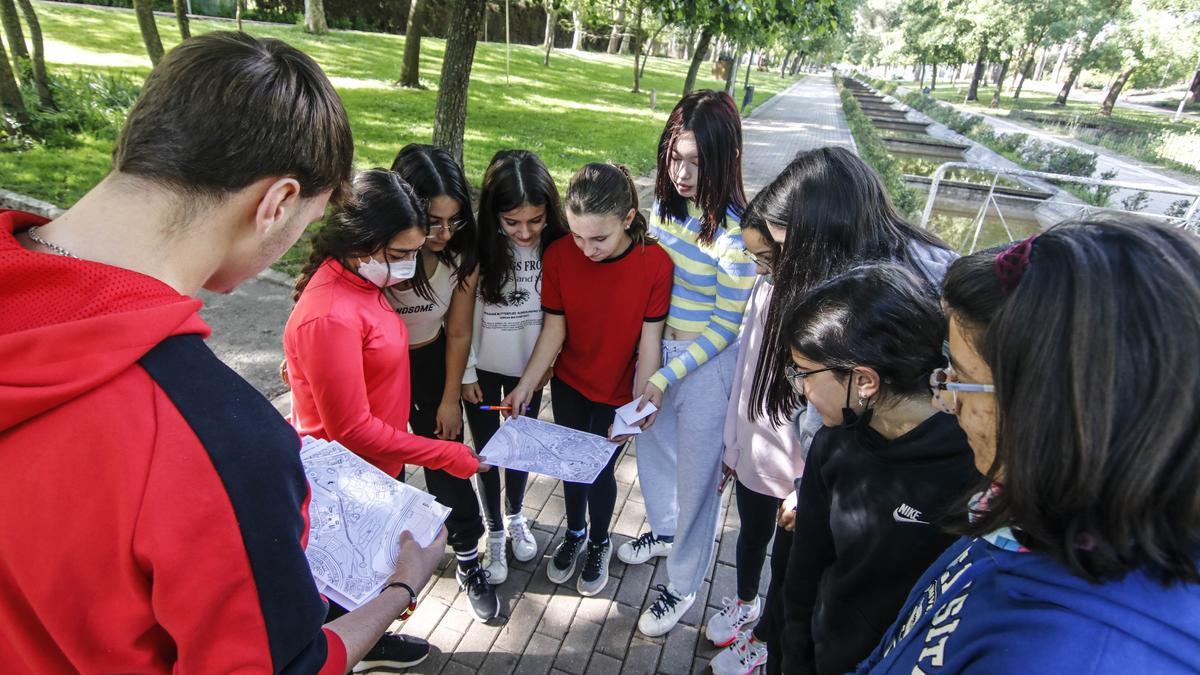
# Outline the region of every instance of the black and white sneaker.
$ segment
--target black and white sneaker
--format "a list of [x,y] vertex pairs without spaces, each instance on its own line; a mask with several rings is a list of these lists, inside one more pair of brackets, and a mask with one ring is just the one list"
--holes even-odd
[[489,583],[487,573],[477,564],[465,571],[456,568],[456,579],[461,590],[466,590],[472,612],[477,621],[486,622],[495,618],[499,612],[499,602],[493,586]]
[[677,591],[673,586],[658,584],[652,589],[658,591],[658,596],[640,616],[638,624],[639,631],[646,636],[655,637],[666,634],[676,625],[682,616],[692,605],[695,599],[695,593],[683,594]]
[[352,672],[356,673],[377,672],[397,672],[421,663],[429,656],[430,650],[429,643],[421,639],[400,634],[385,633],[358,664],[354,666]]
[[612,552],[611,542],[606,540],[603,544],[598,544],[589,542],[586,551],[582,571],[577,582],[577,589],[580,594],[586,596],[593,596],[601,592],[609,581],[609,563]]
[[547,568],[547,576],[553,583],[560,584],[566,582],[574,575],[579,557],[583,554],[586,535],[581,535],[577,537],[567,533],[557,547]]

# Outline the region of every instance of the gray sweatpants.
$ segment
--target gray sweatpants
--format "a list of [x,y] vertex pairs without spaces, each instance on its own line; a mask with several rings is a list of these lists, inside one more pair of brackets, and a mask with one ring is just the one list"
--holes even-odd
[[[674,544],[667,562],[668,579],[677,592],[688,594],[697,591],[713,561],[721,498],[716,490],[721,472],[724,418],[733,381],[737,350],[735,343],[667,389],[655,424],[637,439],[637,462],[639,479],[651,528],[656,536],[675,536]],[[684,350],[691,342],[663,340],[663,364]]]

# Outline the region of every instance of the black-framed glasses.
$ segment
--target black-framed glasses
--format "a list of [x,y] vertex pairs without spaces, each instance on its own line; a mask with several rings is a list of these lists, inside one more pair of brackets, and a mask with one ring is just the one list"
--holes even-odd
[[788,364],[785,368],[785,376],[794,390],[803,394],[803,382],[805,378],[820,373],[828,371],[844,371],[848,369],[837,367],[828,367],[806,371],[802,370],[794,364]]
[[460,231],[467,226],[467,222],[465,219],[456,219],[440,224],[429,224],[429,233],[425,239],[433,239],[447,233],[452,235]]

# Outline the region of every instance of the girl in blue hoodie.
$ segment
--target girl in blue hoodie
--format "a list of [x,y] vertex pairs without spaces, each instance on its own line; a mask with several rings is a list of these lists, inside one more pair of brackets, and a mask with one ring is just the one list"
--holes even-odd
[[948,364],[934,372],[935,403],[958,417],[986,481],[960,521],[964,537],[946,551],[915,585],[897,619],[858,671],[862,673],[1194,673],[1200,670],[1200,468],[1200,355],[1195,346],[1200,327],[1200,240],[1186,231],[1143,221],[1080,221],[1060,224],[1033,240],[960,259],[950,267],[942,296],[949,318]]

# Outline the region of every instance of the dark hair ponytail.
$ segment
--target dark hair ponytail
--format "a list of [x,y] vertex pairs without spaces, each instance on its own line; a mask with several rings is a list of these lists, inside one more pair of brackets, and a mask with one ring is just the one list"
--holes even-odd
[[312,251],[296,282],[293,300],[298,300],[314,273],[326,259],[332,258],[344,265],[352,257],[370,255],[383,248],[399,233],[415,227],[424,230],[427,222],[424,203],[410,186],[397,174],[381,167],[359,172],[353,179],[351,196],[348,201],[336,209],[312,239]]
[[540,238],[541,252],[567,232],[559,192],[547,168],[535,154],[526,150],[502,150],[495,154],[486,171],[481,189],[478,220],[480,232],[479,263],[481,271],[478,285],[480,297],[488,304],[501,305],[507,304],[503,288],[513,277],[513,256],[508,237],[501,231],[499,214],[528,205],[545,206],[545,225]]
[[635,215],[627,230],[628,234],[635,243],[643,245],[655,241],[649,234],[647,220],[639,209],[637,190],[629,169],[623,165],[614,163],[590,163],[581,168],[570,181],[564,200],[565,208],[575,215],[611,215],[624,219],[632,208]]
[[930,396],[929,374],[944,363],[942,347],[946,329],[936,294],[928,284],[905,268],[892,264],[872,264],[853,268],[814,287],[793,310],[787,320],[790,347],[824,366],[847,371],[862,365],[874,369],[881,379],[880,399]]

